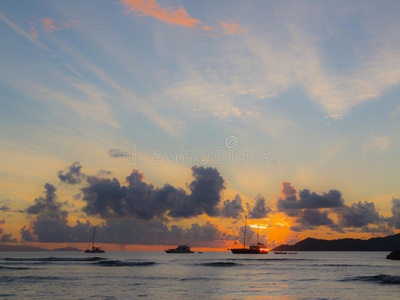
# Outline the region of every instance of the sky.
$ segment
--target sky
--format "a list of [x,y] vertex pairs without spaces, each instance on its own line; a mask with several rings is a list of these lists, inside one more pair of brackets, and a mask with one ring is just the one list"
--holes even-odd
[[31,1],[2,1],[0,7],[0,242],[9,244],[38,245],[47,248],[87,245],[93,225],[98,227],[96,240],[107,250],[157,250],[187,242],[198,249],[225,249],[241,244],[245,215],[252,226],[249,242],[255,238],[258,225],[260,238],[269,248],[285,243],[292,244],[306,237],[333,239],[384,236],[400,232],[400,165],[398,157],[400,142],[400,3],[396,1],[223,1],[135,0],[107,1]]

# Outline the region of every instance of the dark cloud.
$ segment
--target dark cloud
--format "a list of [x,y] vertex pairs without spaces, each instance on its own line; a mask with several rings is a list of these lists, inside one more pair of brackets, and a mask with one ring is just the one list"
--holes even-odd
[[217,169],[211,168],[198,167],[194,166],[191,171],[194,179],[188,186],[191,192],[189,195],[183,190],[167,184],[160,188],[156,188],[151,184],[145,183],[143,174],[135,169],[126,179],[129,186],[122,186],[116,178],[112,179],[106,179],[93,176],[87,178],[88,183],[87,187],[82,188],[83,196],[86,205],[83,209],[89,216],[98,216],[104,219],[132,217],[139,219],[148,220],[156,218],[162,219],[167,216],[175,218],[188,218],[198,216],[204,213],[210,216],[218,216],[220,213],[218,207],[221,198],[220,194],[224,188],[224,180],[220,175]]
[[350,206],[346,206],[335,210],[338,216],[339,220],[339,225],[343,227],[351,227],[360,228],[369,224],[379,224],[382,220],[378,212],[376,211],[374,203],[365,201],[363,204],[361,201],[357,203],[354,203]]
[[10,233],[8,234],[3,234],[0,238],[0,242],[5,243],[17,242],[17,240],[13,238],[12,239],[12,234]]
[[107,177],[112,175],[112,172],[110,171],[105,170],[101,170],[99,171],[98,172],[98,176],[103,177]]
[[37,241],[45,243],[50,242],[60,243],[63,242],[73,242],[71,235],[71,228],[68,224],[68,211],[60,211],[58,212],[50,212],[39,214],[34,222],[31,223],[31,228],[34,235],[37,236]]
[[71,165],[67,171],[59,171],[58,174],[58,178],[63,182],[74,185],[75,184],[81,183],[84,178],[85,178],[85,174],[81,173],[81,169],[82,167],[78,161],[76,161]]
[[98,230],[97,241],[107,243],[132,244],[150,245],[159,244],[163,244],[165,238],[171,237],[171,233],[163,222],[159,221],[148,221],[128,219],[110,219],[98,226]]
[[317,209],[306,209],[301,212],[299,217],[295,221],[298,226],[292,226],[290,230],[298,232],[305,230],[312,230],[318,228],[316,227],[324,226],[328,227],[332,230],[339,232],[344,233],[343,229],[339,226],[328,216],[329,212],[326,210],[321,211]]
[[364,226],[361,229],[361,231],[366,233],[377,234],[379,235],[383,233],[386,235],[390,235],[394,234],[393,230],[386,226],[387,225],[382,224],[376,227]]
[[10,201],[10,199],[2,199],[4,200],[0,200],[0,211],[5,212],[12,212],[12,211],[9,205]]
[[93,230],[89,221],[83,223],[78,220],[75,226],[68,225],[68,214],[66,211],[62,211],[58,214],[51,213],[49,214],[42,214],[37,217],[36,220],[32,221],[29,226],[23,226],[20,231],[22,240],[28,242],[57,243],[75,242],[77,243],[88,242],[90,238],[90,231]]
[[9,206],[5,204],[6,205],[4,205],[0,207],[0,211],[7,212],[11,211],[10,210]]
[[115,158],[123,157],[124,155],[125,150],[124,152],[124,150],[116,149],[111,149],[108,151],[108,155]]
[[[400,199],[392,199],[392,217],[388,218],[381,217],[375,207],[374,203],[365,201],[352,204],[351,206],[345,205],[340,191],[336,190],[331,190],[327,193],[320,194],[312,193],[307,189],[301,190],[298,196],[294,187],[289,182],[283,182],[281,194],[285,197],[278,199],[277,204],[278,210],[286,214],[291,217],[295,217],[296,226],[291,229],[294,231],[300,231],[308,229],[312,229],[321,226],[328,226],[333,230],[339,232],[344,232],[344,228],[359,228],[361,232],[376,233],[386,233],[390,235],[391,231],[386,225],[400,229]],[[338,220],[337,225],[328,215],[330,213],[336,213]],[[371,227],[367,225],[376,225]]]
[[297,226],[291,226],[290,229],[292,231],[297,232],[301,232],[304,230],[302,229]]
[[219,212],[217,206],[219,203],[221,198],[220,194],[223,189],[225,189],[224,180],[216,168],[209,168],[193,166],[192,169],[192,174],[195,179],[189,186],[191,193],[190,198],[191,198],[190,202],[194,204],[199,206],[207,215],[212,216],[218,216]]
[[[82,227],[78,227],[81,225],[79,221],[75,227],[68,226],[68,211],[62,210],[62,206],[66,204],[66,202],[62,203],[57,200],[56,189],[53,185],[46,183],[45,186],[45,197],[40,197],[35,200],[35,204],[27,208],[26,212],[31,215],[36,215],[36,218],[27,226],[22,227],[20,231],[22,239],[29,242],[34,241],[47,243],[48,242],[82,242],[87,241],[89,227],[86,231],[79,235],[77,232]],[[85,240],[77,240],[77,237],[82,237],[85,236]]]
[[5,219],[1,219],[3,220],[0,220],[0,242],[4,243],[15,242],[18,240],[12,238],[12,234],[10,233],[8,234],[4,233],[4,229],[1,226],[6,223]]
[[238,193],[232,201],[228,199],[223,202],[223,206],[221,210],[221,215],[226,218],[231,218],[238,219],[240,218],[240,214],[244,212],[244,209],[242,205],[242,201],[239,195]]
[[1,221],[0,219],[0,235],[2,235],[4,231],[3,227],[2,229],[1,227],[4,223],[5,225],[5,221],[3,218]]
[[76,242],[87,242],[89,238],[88,238],[93,231],[93,227],[90,222],[91,221],[86,220],[85,222],[80,222],[82,221],[78,220],[74,226],[71,226],[70,233],[71,231],[71,239]]
[[296,210],[309,209],[333,208],[342,207],[344,206],[344,200],[342,199],[341,192],[337,190],[331,190],[327,193],[320,195],[314,192],[312,194],[308,189],[300,190],[299,199],[294,195],[289,196],[284,199],[278,199],[277,206],[279,211],[285,212],[289,215],[291,214],[292,216],[296,214]]
[[46,183],[44,187],[45,187],[45,197],[40,197],[36,199],[35,200],[35,204],[27,208],[26,213],[31,214],[37,215],[46,212],[56,212],[60,209],[61,205],[57,200],[56,192],[56,188],[51,184],[50,183]]
[[127,188],[121,185],[117,179],[105,179],[92,176],[88,178],[89,186],[82,188],[83,199],[86,203],[86,206],[82,210],[90,216],[99,216],[103,218],[122,217],[125,213],[124,209],[126,209],[125,205],[126,193]]
[[392,217],[388,218],[387,220],[390,225],[391,226],[397,229],[400,229],[400,199],[393,198],[392,201],[392,206],[391,211],[392,213]]
[[227,238],[226,234],[221,232],[216,226],[207,221],[206,224],[202,225],[197,224],[192,224],[190,229],[186,230],[184,236],[184,240],[186,240],[192,243],[210,242],[211,241],[224,240]]
[[264,197],[262,195],[258,195],[255,200],[256,200],[255,204],[251,210],[249,212],[249,218],[254,219],[259,219],[266,218],[267,216],[271,211],[272,210],[268,207],[266,205]]
[[[193,246],[204,246],[206,243],[225,240],[228,237],[223,233],[214,225],[208,222],[204,225],[192,224],[191,228],[187,229],[174,225],[169,228],[160,220],[152,220],[148,221],[144,220],[124,219],[110,219],[97,226],[96,239],[97,243],[113,243],[131,245],[171,245],[176,244],[189,243]],[[59,222],[48,215],[39,215],[37,219],[31,223],[29,227],[24,226],[21,230],[21,236],[24,241],[48,243],[59,242],[57,243],[68,242],[88,242],[93,231],[93,227],[88,220],[84,223],[79,221],[73,226],[69,226],[67,220],[69,215],[62,215]]]
[[296,189],[292,186],[290,182],[282,182],[282,188],[281,193],[283,197],[278,199],[277,204],[278,211],[284,212],[288,216],[297,218],[295,220],[296,225],[291,227],[291,231],[299,232],[305,230],[311,230],[321,226],[326,226],[335,231],[339,232],[343,232],[343,229],[332,220],[329,216],[329,209],[332,209],[345,206],[342,197],[341,192],[337,190],[331,190],[327,193],[318,194],[307,189],[303,189],[298,194]]
[[[373,203],[363,202],[355,203],[350,206],[345,205],[340,191],[331,189],[328,193],[318,194],[314,192],[311,193],[308,189],[301,190],[297,196],[293,187],[289,183],[283,182],[282,194],[287,198],[283,199],[278,199],[277,206],[279,211],[285,212],[289,216],[296,217],[295,223],[299,224],[293,227],[294,231],[298,231],[308,229],[313,229],[320,226],[329,226],[333,231],[344,232],[342,228],[365,228],[369,224],[379,224],[382,220]],[[338,225],[328,216],[329,212],[334,212],[338,217]]]
[[[227,238],[215,225],[208,222],[204,225],[194,224],[188,230],[178,226],[167,227],[163,222],[168,216],[176,218],[189,217],[205,214],[212,216],[221,214],[218,208],[221,198],[220,194],[224,188],[224,180],[215,168],[193,167],[192,172],[194,179],[188,186],[191,193],[187,193],[183,190],[167,184],[160,188],[144,182],[145,176],[135,169],[126,179],[126,186],[121,184],[117,179],[101,178],[94,176],[85,176],[87,186],[82,188],[82,196],[87,205],[82,209],[90,216],[97,216],[106,220],[98,226],[98,234],[96,238],[99,242],[108,243],[136,244],[151,245],[161,244],[168,245],[186,242],[202,243],[202,241],[208,243]],[[23,240],[47,243],[52,242],[85,242],[89,240],[92,226],[89,221],[83,222],[78,221],[74,226],[68,224],[68,211],[63,209],[69,203],[59,201],[56,194],[56,188],[48,182],[45,186],[45,196],[35,199],[35,204],[27,208],[26,212],[36,218],[27,226],[22,227],[20,231]],[[239,198],[232,202],[237,204]]]
[[334,224],[334,222],[328,217],[328,213],[327,211],[323,211],[315,210],[308,209],[303,211],[301,217],[296,220],[296,223],[300,224],[303,227],[305,227],[309,229],[312,229],[318,226],[330,226]]
[[190,229],[183,229],[182,227],[174,225],[169,229],[162,221],[156,220],[149,221],[128,219],[107,220],[98,227],[96,239],[100,242],[107,243],[115,243],[135,245],[172,245],[176,244],[189,243],[193,246],[202,246],[206,242],[212,242],[226,239],[226,235],[219,230],[216,226],[208,222],[204,225],[192,224]]
[[281,193],[284,197],[286,199],[287,197],[291,197],[296,195],[297,193],[297,191],[294,186],[292,186],[290,182],[282,182],[282,188]]
[[191,225],[190,229],[185,229],[179,226],[174,225],[169,228],[161,221],[157,220],[146,221],[142,220],[125,219],[113,220],[107,220],[98,227],[96,239],[100,242],[107,243],[114,243],[136,245],[172,245],[185,243],[189,243],[193,246],[200,246],[204,245],[204,242],[212,242],[226,239],[226,235],[219,230],[216,226],[208,222],[204,225],[200,225],[196,223]]
[[35,242],[37,241],[37,237],[32,231],[32,229],[25,225],[21,228],[20,232],[22,240],[28,242]]

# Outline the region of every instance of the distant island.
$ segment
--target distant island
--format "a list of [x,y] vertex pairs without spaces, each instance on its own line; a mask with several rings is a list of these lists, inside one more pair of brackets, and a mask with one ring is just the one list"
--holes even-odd
[[40,247],[25,245],[12,245],[0,244],[0,251],[13,251],[17,252],[22,251],[36,252],[47,251],[82,251],[82,250],[75,248],[69,247],[53,249],[54,250],[45,249]]
[[293,245],[281,245],[276,247],[271,251],[391,251],[400,249],[400,234],[392,235],[385,237],[371,238],[367,240],[346,238],[345,239],[329,240],[311,238],[307,238]]
[[67,252],[74,252],[79,251],[79,252],[83,251],[83,250],[71,247],[65,247],[63,248],[57,248],[52,250],[52,251]]

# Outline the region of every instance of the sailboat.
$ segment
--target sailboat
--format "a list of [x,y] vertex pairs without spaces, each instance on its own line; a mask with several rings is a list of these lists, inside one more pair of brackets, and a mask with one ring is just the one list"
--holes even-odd
[[91,249],[87,249],[83,252],[88,253],[105,253],[105,251],[100,248],[102,247],[95,247],[94,244],[95,239],[96,225],[94,228],[92,241],[92,245]]
[[233,248],[229,249],[231,250],[233,254],[266,254],[268,253],[266,245],[262,243],[259,243],[259,230],[258,228],[257,235],[257,243],[256,245],[252,245],[248,248],[246,248],[246,244],[247,220],[247,214],[245,217],[245,230],[244,235],[243,248]]

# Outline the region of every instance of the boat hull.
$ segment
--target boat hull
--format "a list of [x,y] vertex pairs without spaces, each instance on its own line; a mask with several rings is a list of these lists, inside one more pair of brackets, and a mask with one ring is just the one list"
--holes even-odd
[[192,251],[182,251],[173,249],[171,250],[165,250],[166,253],[189,253],[187,254],[191,253],[195,253]]
[[236,249],[231,249],[232,253],[235,254],[268,254],[268,251],[264,251],[259,249],[250,249],[246,248],[242,249],[238,248]]
[[86,253],[105,253],[105,251],[103,250],[88,250],[90,249],[83,251]]
[[194,253],[194,251],[191,251],[191,247],[190,246],[186,244],[187,245],[180,245],[176,248],[171,248],[164,251],[167,253]]

